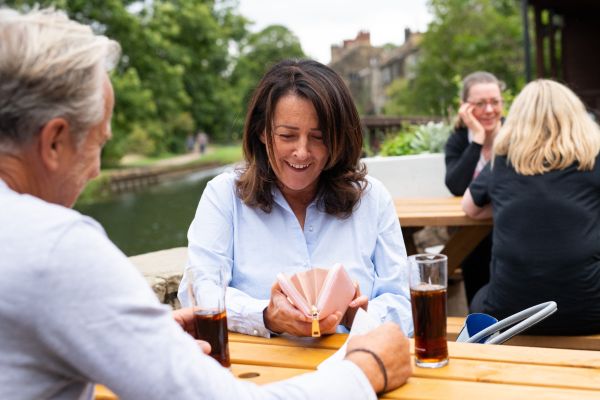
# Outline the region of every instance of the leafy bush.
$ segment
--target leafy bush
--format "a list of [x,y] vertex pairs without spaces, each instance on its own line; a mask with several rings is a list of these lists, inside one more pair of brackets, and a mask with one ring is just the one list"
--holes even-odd
[[410,126],[407,130],[398,132],[395,136],[389,138],[382,143],[380,154],[384,156],[395,156],[425,153],[435,153],[442,152],[451,130],[450,126],[444,123],[436,123],[430,122],[426,124],[418,126]]
[[443,152],[444,147],[450,133],[451,129],[449,126],[441,122],[439,123],[428,122],[426,125],[420,125],[414,133],[414,137],[411,142],[410,145],[416,153],[434,153]]
[[380,154],[384,156],[394,156],[403,155],[414,154],[412,147],[410,145],[414,137],[414,133],[409,131],[402,131],[394,136],[387,139],[382,143],[381,147]]

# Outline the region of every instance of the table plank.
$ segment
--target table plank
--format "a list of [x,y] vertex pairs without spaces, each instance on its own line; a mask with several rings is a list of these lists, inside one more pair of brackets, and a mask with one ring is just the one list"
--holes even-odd
[[233,332],[229,332],[229,342],[255,343],[272,345],[293,346],[307,347],[338,350],[347,340],[347,334],[325,335],[319,338],[305,337],[296,337],[284,335],[267,338],[248,335]]
[[297,346],[287,346],[240,342],[229,342],[231,363],[281,367],[290,368],[313,369],[336,351],[332,349],[321,349]]
[[398,198],[394,200],[397,215],[400,221],[402,227],[444,226],[475,226],[479,225],[488,226],[492,225],[492,219],[476,220],[468,217],[462,209],[461,202],[462,197],[442,197],[440,198]]
[[95,386],[94,399],[97,400],[117,400],[118,398],[115,394],[106,387],[102,385],[97,385]]
[[[538,365],[554,365],[580,367],[600,368],[600,352],[589,351],[584,349],[578,350],[536,347],[496,345],[483,345],[453,342],[464,322],[464,318],[456,317],[448,317],[449,347],[455,357],[467,359],[483,359],[493,361],[510,361],[518,363],[529,363]],[[347,334],[338,334],[316,339],[310,338],[298,338],[286,336],[280,336],[269,339],[230,332],[229,336],[230,344],[233,342],[298,347],[312,346],[316,349],[337,350],[347,339]],[[472,346],[482,346],[473,351]],[[411,338],[411,352],[414,343]],[[547,337],[549,341],[553,337]]]
[[240,379],[258,384],[265,384],[291,378],[298,375],[315,371],[311,369],[287,368],[280,367],[264,366],[241,364],[232,364],[232,372],[235,377]]
[[550,387],[572,389],[587,389],[600,391],[600,370],[582,367],[581,368],[557,366],[522,364],[511,362],[491,362],[483,363],[479,360],[468,360],[455,357],[450,350],[450,361],[447,366],[438,370],[423,368],[415,368],[412,376],[425,378],[462,381],[460,380],[531,386]]
[[[495,345],[485,345],[465,343],[448,342],[449,351],[452,357],[464,359],[511,362],[522,364],[545,365],[596,369],[600,378],[600,352],[586,350],[556,349],[537,347]],[[411,349],[414,344],[411,338]],[[475,350],[472,346],[479,346]]]
[[[600,390],[600,355],[588,351],[566,350],[470,344],[449,342],[450,363],[447,367],[435,370],[415,367],[414,376],[442,379],[476,381],[567,388],[580,388]],[[231,348],[232,362],[239,364],[247,364],[306,369],[312,369],[334,352],[334,350],[251,343],[233,342]],[[490,361],[482,364],[482,360]]]
[[598,400],[598,391],[529,386],[506,384],[492,384],[485,382],[470,382],[454,380],[446,380],[411,377],[406,385],[385,394],[380,398],[387,399],[420,400],[463,399],[506,400],[568,400],[574,399],[581,400]]

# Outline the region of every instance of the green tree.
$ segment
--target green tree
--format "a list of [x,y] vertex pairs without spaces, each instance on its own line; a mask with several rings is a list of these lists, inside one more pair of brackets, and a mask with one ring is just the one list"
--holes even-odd
[[[112,78],[117,104],[113,118],[114,138],[103,151],[103,161],[116,164],[124,153],[135,152],[151,155],[166,152],[184,151],[185,136],[199,129],[209,132],[214,141],[229,142],[240,136],[246,105],[244,101],[269,65],[283,58],[304,56],[298,40],[287,28],[280,26],[269,27],[258,33],[250,34],[247,28],[249,21],[239,14],[237,0],[34,0],[0,0],[0,4],[27,10],[37,3],[42,7],[52,6],[66,11],[71,18],[89,25],[95,30],[117,40],[121,45],[123,54]],[[237,54],[230,54],[231,47],[239,49]]]
[[245,19],[237,14],[237,2],[225,0],[155,0],[151,2],[111,0],[57,0],[11,1],[2,1],[9,6],[28,10],[37,2],[42,7],[53,6],[66,11],[70,17],[89,25],[95,30],[117,40],[122,45],[123,55],[112,77],[117,101],[113,126],[114,138],[102,154],[105,161],[117,161],[124,152],[135,151],[149,154],[182,149],[185,136],[199,127],[217,135],[226,129],[235,100],[227,78],[231,62],[228,50],[230,41],[240,41],[246,33]]
[[284,59],[293,58],[300,59],[306,57],[298,38],[286,27],[279,25],[271,25],[258,32],[250,34],[240,42],[239,55],[232,74],[232,84],[236,87],[237,97],[236,111],[240,117],[238,121],[240,127],[242,125],[249,98],[264,73],[274,64]]
[[420,59],[415,71],[414,80],[395,83],[388,91],[389,103],[385,108],[386,114],[403,113],[437,115],[447,115],[456,109],[461,78],[471,72],[478,70],[485,70],[493,73],[506,83],[508,88],[516,93],[524,84],[523,63],[522,25],[518,2],[513,0],[429,0],[429,7],[434,17],[425,34],[420,49]]

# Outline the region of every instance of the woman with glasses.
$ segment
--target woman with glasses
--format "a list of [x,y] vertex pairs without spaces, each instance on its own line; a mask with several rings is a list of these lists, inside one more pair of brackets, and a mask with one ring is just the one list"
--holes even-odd
[[[278,272],[290,275],[316,267],[328,268],[340,262],[360,288],[345,315],[332,314],[320,321],[321,333],[331,333],[349,329],[358,308],[368,309],[368,313],[379,321],[393,321],[400,325],[408,336],[412,333],[411,311],[407,280],[406,253],[400,227],[391,196],[380,182],[368,176],[360,158],[363,136],[359,116],[349,90],[339,75],[327,66],[311,60],[287,60],[274,65],[259,83],[249,104],[243,135],[244,164],[236,171],[223,173],[208,183],[202,195],[195,218],[188,232],[189,265],[196,279],[215,273],[218,268],[225,268],[230,279],[226,302],[229,330],[266,337],[274,333],[285,333],[300,336],[311,336],[310,319],[290,303],[276,282]],[[182,304],[189,304],[186,274],[180,286],[179,295]]]
[[[445,183],[452,194],[459,196],[463,195],[469,184],[481,171],[490,159],[494,138],[500,127],[503,108],[502,92],[505,85],[489,72],[478,71],[470,74],[464,78],[462,83],[461,102],[455,128],[448,140],[445,147],[445,156],[446,170]],[[488,235],[462,263],[462,270],[467,300],[469,305],[476,291],[489,281],[489,267],[491,256],[491,235]]]
[[470,185],[463,198],[463,210],[473,218],[485,218],[494,215],[494,240],[490,283],[482,288],[475,296],[471,305],[471,312],[485,312],[501,319],[533,305],[550,300],[558,302],[558,312],[532,328],[531,332],[566,335],[600,333],[600,130],[587,113],[581,100],[569,89],[563,85],[547,79],[530,82],[515,99],[493,146],[493,160]]

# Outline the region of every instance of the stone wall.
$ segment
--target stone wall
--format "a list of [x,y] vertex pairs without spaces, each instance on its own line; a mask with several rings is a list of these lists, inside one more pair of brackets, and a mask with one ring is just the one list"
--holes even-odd
[[181,307],[177,298],[177,292],[187,261],[187,247],[178,247],[144,254],[136,256],[129,257],[129,259],[141,272],[161,302],[170,305],[175,309]]

